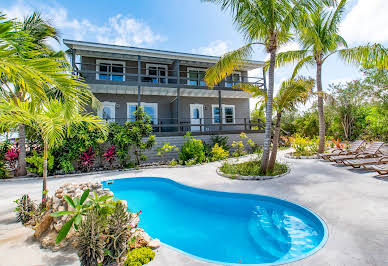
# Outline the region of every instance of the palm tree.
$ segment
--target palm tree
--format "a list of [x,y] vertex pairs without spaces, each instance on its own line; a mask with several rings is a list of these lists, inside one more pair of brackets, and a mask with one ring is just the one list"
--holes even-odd
[[283,45],[290,41],[292,37],[291,30],[294,25],[300,18],[305,11],[315,5],[316,1],[300,0],[302,1],[290,0],[205,0],[208,2],[213,2],[221,5],[222,10],[230,9],[233,14],[233,19],[239,31],[242,32],[248,43],[237,50],[227,53],[212,67],[208,69],[205,78],[207,84],[211,89],[222,80],[246,64],[248,59],[252,54],[254,45],[264,45],[266,50],[270,55],[268,76],[269,76],[267,95],[265,131],[264,148],[261,164],[261,171],[266,172],[270,151],[273,101],[274,79],[274,72],[277,50]]
[[[294,109],[299,103],[305,103],[306,101],[312,93],[312,89],[314,85],[314,80],[301,77],[300,78],[292,79],[282,82],[281,86],[279,91],[273,100],[273,106],[276,113],[276,121],[273,139],[273,144],[270,158],[268,164],[268,170],[273,169],[276,161],[277,151],[280,134],[280,125],[282,113]],[[250,93],[254,97],[262,98],[266,103],[267,99],[266,91],[254,85],[242,85],[241,88],[245,91]]]
[[69,101],[63,101],[59,99],[49,99],[45,102],[41,102],[37,104],[32,101],[23,101],[18,100],[9,102],[2,99],[0,102],[0,128],[10,128],[15,127],[20,124],[23,124],[32,128],[42,137],[44,145],[43,158],[43,178],[42,201],[46,200],[47,184],[47,161],[49,149],[60,143],[63,138],[70,134],[69,127],[77,126],[86,123],[95,127],[100,130],[106,135],[107,133],[107,126],[105,122],[97,117],[87,113],[81,114],[77,111],[78,107]]
[[387,49],[378,44],[369,44],[353,48],[348,48],[346,41],[338,34],[340,25],[346,6],[347,0],[341,0],[337,6],[332,9],[328,9],[322,4],[309,13],[307,19],[299,22],[297,28],[299,41],[302,47],[301,50],[279,53],[276,60],[276,67],[284,66],[289,63],[297,62],[293,75],[294,77],[302,67],[306,65],[316,65],[316,82],[318,98],[318,103],[317,101],[319,120],[319,152],[323,153],[325,145],[325,124],[323,104],[322,77],[322,65],[331,55],[338,54],[341,59],[348,63],[354,63],[360,65],[373,65],[382,68],[388,68]]

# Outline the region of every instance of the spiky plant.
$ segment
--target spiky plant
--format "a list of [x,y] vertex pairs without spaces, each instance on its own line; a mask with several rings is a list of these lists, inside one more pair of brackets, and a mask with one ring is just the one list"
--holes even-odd
[[91,266],[98,265],[103,261],[104,255],[104,237],[103,232],[105,224],[101,217],[96,210],[90,210],[85,216],[82,221],[78,229],[78,237],[77,235],[78,247],[77,245],[79,259],[82,266]]
[[120,202],[118,202],[115,207],[114,212],[110,215],[108,219],[106,232],[107,234],[107,243],[105,247],[105,252],[104,265],[110,265],[116,262],[119,265],[120,260],[127,252],[127,246],[129,238],[129,233],[130,229],[129,225],[130,219],[129,214],[125,205]]
[[21,222],[23,224],[27,223],[29,221],[33,218],[34,213],[36,209],[36,205],[26,193],[25,195],[15,201],[17,205],[16,209],[15,210],[17,218],[17,222]]

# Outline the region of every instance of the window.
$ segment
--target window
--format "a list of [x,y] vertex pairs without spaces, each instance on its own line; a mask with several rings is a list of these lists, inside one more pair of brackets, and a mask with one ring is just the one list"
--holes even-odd
[[117,61],[96,60],[96,79],[99,80],[124,81],[125,81],[125,62]]
[[203,69],[187,68],[187,74],[188,80],[187,84],[189,85],[200,86],[206,86],[204,79],[206,71],[206,70]]
[[114,122],[115,120],[115,109],[116,103],[114,102],[102,102],[102,106],[100,110],[97,113],[98,116],[105,120],[109,122]]
[[150,79],[152,82],[153,83],[167,83],[167,76],[168,69],[166,65],[159,65],[151,64],[147,64],[146,67],[147,71],[147,75],[154,76],[159,76],[157,77],[150,77]]
[[[158,104],[156,103],[146,103],[142,102],[141,105],[144,109],[145,113],[149,116],[150,116],[151,124],[157,124],[158,122]],[[136,119],[135,114],[134,114],[137,109],[137,103],[127,103],[127,120],[130,121],[135,121]]]
[[234,73],[229,76],[225,78],[225,87],[232,87],[238,83],[239,81],[240,83],[240,78],[241,74],[240,72],[236,72]]
[[[223,122],[225,124],[234,124],[235,122],[235,106],[233,105],[222,105],[223,114],[222,112]],[[213,124],[217,124],[220,123],[220,118],[219,105],[213,104],[212,107],[212,118]]]

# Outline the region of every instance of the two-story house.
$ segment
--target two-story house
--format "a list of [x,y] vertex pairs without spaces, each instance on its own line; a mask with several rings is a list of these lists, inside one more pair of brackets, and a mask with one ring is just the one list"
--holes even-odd
[[[191,131],[194,135],[198,135],[206,141],[210,135],[220,135],[227,134],[232,142],[243,131],[259,143],[262,141],[262,125],[251,123],[250,116],[249,93],[233,88],[238,82],[251,82],[264,86],[263,77],[248,77],[248,71],[263,67],[263,61],[250,61],[246,66],[225,79],[212,89],[207,88],[204,78],[206,70],[218,61],[219,57],[132,47],[105,44],[71,40],[64,40],[64,44],[68,46],[74,72],[83,77],[93,93],[102,102],[102,107],[96,114],[109,121],[122,122],[135,120],[134,113],[138,106],[143,106],[145,111],[150,116],[157,138],[168,138],[169,142],[179,144],[182,137],[187,131]],[[157,142],[166,141],[161,139]]]

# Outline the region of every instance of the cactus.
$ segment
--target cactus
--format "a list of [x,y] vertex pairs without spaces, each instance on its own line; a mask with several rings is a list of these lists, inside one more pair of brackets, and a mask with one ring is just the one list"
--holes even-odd
[[36,210],[36,205],[26,193],[25,195],[15,201],[17,205],[16,209],[15,210],[17,218],[17,222],[21,222],[23,225],[32,219]]

